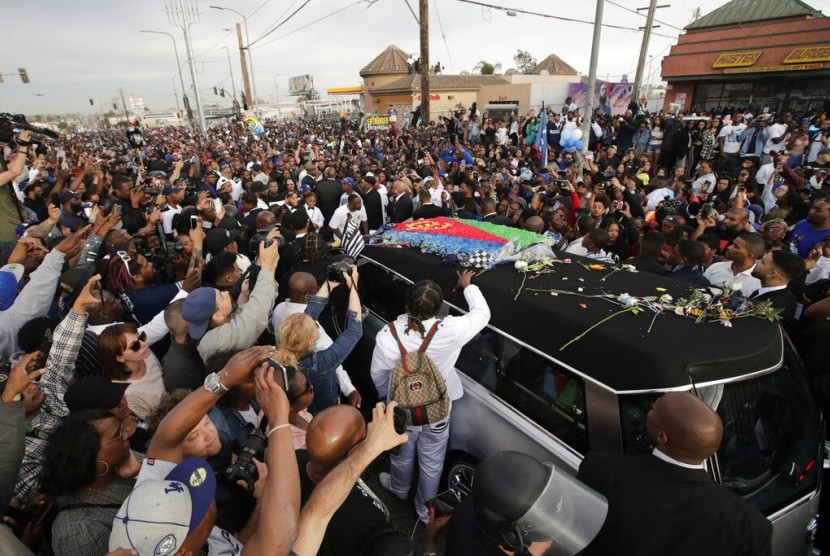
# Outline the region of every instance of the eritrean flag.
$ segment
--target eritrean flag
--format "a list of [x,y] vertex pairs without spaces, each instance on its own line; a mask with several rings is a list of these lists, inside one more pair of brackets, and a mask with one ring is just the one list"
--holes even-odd
[[462,254],[471,255],[477,252],[482,252],[495,256],[507,244],[512,242],[520,249],[535,243],[551,243],[550,238],[523,230],[471,220],[462,220],[443,217],[428,219],[421,219],[402,223],[383,233],[384,241],[408,243],[426,252],[444,255],[457,255]]

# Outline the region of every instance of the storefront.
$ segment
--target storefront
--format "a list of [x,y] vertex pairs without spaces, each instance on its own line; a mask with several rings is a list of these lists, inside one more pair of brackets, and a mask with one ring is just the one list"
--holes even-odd
[[668,83],[664,111],[680,108],[686,110],[714,111],[731,103],[738,107],[750,107],[754,112],[787,111],[803,113],[811,109],[821,111],[830,110],[828,95],[830,88],[830,18],[825,18],[804,3],[790,0],[734,0],[689,25],[663,61],[662,76]]

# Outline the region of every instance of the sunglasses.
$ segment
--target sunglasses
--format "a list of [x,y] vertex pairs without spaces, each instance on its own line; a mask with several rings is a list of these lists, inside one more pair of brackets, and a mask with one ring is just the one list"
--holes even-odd
[[137,339],[127,346],[129,347],[126,348],[134,352],[139,352],[141,349],[141,344],[145,342],[147,337],[145,332],[142,331],[137,337]]
[[131,260],[126,251],[117,251],[117,256],[121,259],[128,274],[132,278],[134,278],[129,268],[129,263]]
[[300,393],[294,396],[289,396],[289,402],[293,402],[305,395],[314,393],[314,389],[313,384],[307,381],[305,389]]

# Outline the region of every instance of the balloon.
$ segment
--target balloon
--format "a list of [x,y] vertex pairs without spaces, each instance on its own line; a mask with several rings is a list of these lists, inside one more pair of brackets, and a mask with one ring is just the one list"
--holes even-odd
[[559,142],[560,146],[566,146],[566,139],[563,137],[561,137]]
[[584,145],[583,141],[581,140],[576,140],[574,143],[574,147],[579,151],[581,151],[583,149]]
[[252,131],[257,135],[262,135],[265,133],[264,129],[259,121],[255,118],[250,116],[244,118],[244,122],[247,124],[248,128]]
[[571,139],[569,138],[565,140],[565,145],[563,145],[567,148],[570,148],[574,146],[574,141]]
[[580,129],[575,129],[571,131],[571,138],[575,141],[582,139],[583,135],[583,131]]
[[572,130],[563,130],[561,133],[561,137],[566,140],[570,139],[572,138],[571,131]]

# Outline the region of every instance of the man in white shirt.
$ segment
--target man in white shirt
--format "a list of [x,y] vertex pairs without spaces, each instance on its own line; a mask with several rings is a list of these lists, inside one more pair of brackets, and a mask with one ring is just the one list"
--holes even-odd
[[341,206],[334,212],[329,224],[334,234],[337,239],[342,239],[349,219],[356,219],[361,230],[364,234],[368,233],[368,218],[359,195],[352,193],[348,198],[346,204]]
[[[657,189],[648,194],[647,199],[647,211],[656,210],[660,202],[663,202],[667,197],[670,199],[674,199],[675,195],[675,190],[677,182],[673,181],[673,182]],[[656,180],[654,185],[657,185]]]
[[707,268],[704,274],[712,286],[720,288],[724,282],[731,282],[736,289],[740,289],[745,297],[749,296],[761,287],[761,281],[752,275],[756,261],[764,255],[766,246],[763,237],[759,234],[748,234],[737,237],[726,249],[725,256],[728,260],[722,262],[714,263]]
[[736,170],[740,164],[740,153],[741,143],[738,138],[747,128],[746,124],[742,123],[742,114],[734,114],[731,124],[724,125],[718,135],[718,139],[720,150],[720,169],[728,174],[732,177],[735,177]]
[[814,134],[809,145],[809,149],[807,159],[808,164],[815,162],[820,150],[829,146],[830,146],[830,119],[827,119],[822,122],[820,130]]
[[772,192],[773,186],[778,178],[780,184],[784,179],[776,176],[780,176],[783,165],[786,161],[787,155],[773,151],[769,161],[765,164],[761,165],[755,176],[756,183],[762,187],[760,197],[766,212],[774,210],[776,205],[776,200]]
[[182,208],[179,204],[183,198],[182,190],[171,185],[165,185],[163,188],[162,193],[165,197],[168,210],[161,213],[164,234],[169,235],[173,233],[172,223],[174,217],[182,212]]
[[766,157],[764,162],[767,162],[773,153],[777,153],[785,150],[786,144],[786,139],[788,135],[788,127],[783,116],[779,116],[776,120],[777,121],[768,128],[769,134],[769,138],[763,148],[763,153]]
[[225,185],[229,183],[231,196],[236,203],[243,191],[241,181],[232,177],[232,168],[228,165],[224,165],[220,172],[220,176],[217,181],[216,188],[218,193],[228,186]]
[[[280,303],[275,307],[271,317],[271,327],[276,337],[277,347],[279,346],[279,329],[285,318],[292,314],[303,313],[307,307],[306,296],[317,294],[318,289],[315,277],[311,273],[301,272],[296,272],[291,275],[288,282],[289,294],[289,299]],[[336,370],[339,386],[342,393],[354,407],[360,408],[362,399],[345,370],[340,364]],[[331,346],[333,341],[322,327],[316,322],[318,330],[318,339],[312,347],[312,351],[316,352],[324,350]]]
[[695,194],[698,195],[703,191],[710,193],[713,191],[716,183],[716,179],[712,169],[711,163],[707,161],[701,161],[699,167],[699,175],[692,185]]

